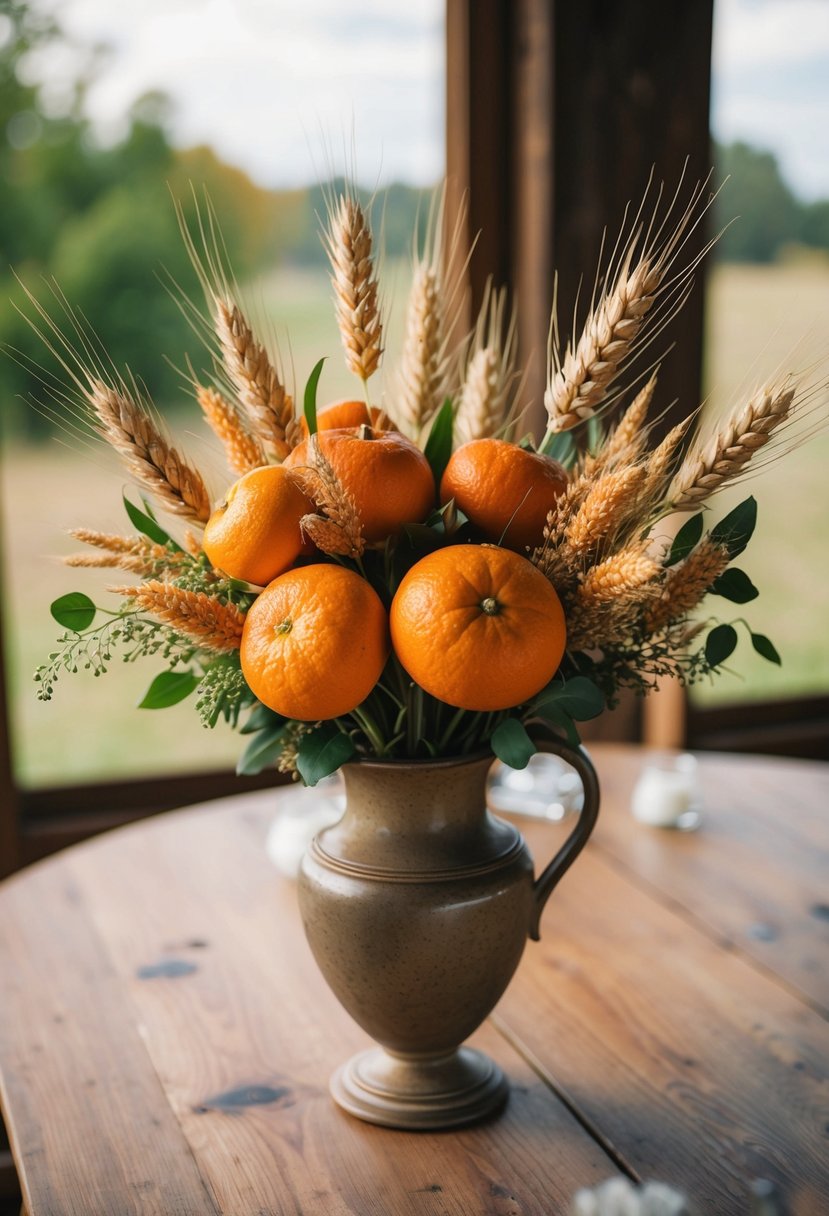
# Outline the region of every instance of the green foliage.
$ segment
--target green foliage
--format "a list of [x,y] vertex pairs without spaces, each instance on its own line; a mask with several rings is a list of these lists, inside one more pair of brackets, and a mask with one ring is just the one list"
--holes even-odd
[[73,592],[61,596],[51,604],[50,611],[53,618],[63,627],[80,633],[92,624],[97,610],[95,604],[85,593]]
[[744,550],[755,530],[757,518],[757,501],[752,495],[739,504],[710,530],[710,539],[715,543],[724,545],[728,551],[729,556],[732,560]]
[[721,624],[710,630],[705,643],[705,655],[708,663],[712,669],[716,669],[730,657],[737,645],[737,632],[731,624]]
[[304,392],[304,402],[303,411],[309,435],[314,435],[317,431],[317,407],[316,400],[318,383],[326,360],[324,356],[315,365],[308,379]]
[[322,779],[334,772],[356,754],[356,749],[353,739],[340,728],[336,721],[328,721],[322,723],[315,729],[303,735],[300,741],[296,761],[296,767],[306,785],[314,786]]
[[453,426],[454,418],[452,400],[447,398],[433,420],[425,446],[424,453],[430,465],[437,486],[439,486],[452,452]]
[[193,671],[163,671],[154,678],[139,704],[137,708],[150,709],[158,709],[170,707],[184,700],[194,692],[199,683],[199,677]]
[[531,757],[538,750],[520,719],[510,717],[502,721],[493,732],[491,739],[492,749],[497,758],[513,769],[522,769],[526,767]]
[[668,558],[664,563],[666,567],[671,567],[687,557],[700,541],[703,531],[703,514],[701,512],[690,517],[682,526],[677,533],[673,541]]

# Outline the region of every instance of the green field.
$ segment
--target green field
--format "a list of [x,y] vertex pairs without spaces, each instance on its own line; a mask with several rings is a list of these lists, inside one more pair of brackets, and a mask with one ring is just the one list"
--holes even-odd
[[[6,596],[4,604],[16,764],[22,782],[36,784],[195,768],[231,762],[239,752],[239,738],[220,726],[210,735],[200,726],[189,703],[158,712],[133,708],[159,667],[151,659],[127,669],[116,661],[108,674],[96,681],[85,673],[63,677],[51,704],[38,703],[31,674],[53,647],[58,630],[47,609],[52,599],[69,590],[83,590],[108,603],[104,588],[115,581],[111,572],[72,571],[55,559],[78,548],[65,531],[76,524],[113,532],[128,530],[119,500],[126,480],[103,445],[85,453],[53,443],[41,449],[9,449],[3,453],[2,478]],[[741,563],[761,589],[761,599],[741,610],[716,600],[717,615],[728,620],[744,612],[754,629],[770,634],[785,658],[782,671],[754,658],[743,643],[732,662],[738,674],[696,694],[708,702],[829,689],[829,643],[824,635],[829,614],[829,564],[826,559],[829,528],[829,437],[819,438],[748,485],[760,502],[759,532]],[[768,267],[719,267],[712,274],[709,304],[708,382],[715,401],[726,404],[789,356],[804,332],[810,341],[793,362],[800,367],[823,353],[829,349],[829,264],[816,262]],[[328,284],[324,273],[293,270],[274,276],[262,289],[260,311],[268,317],[300,386],[320,354],[330,355],[321,386],[320,400],[353,393],[360,386],[342,370]],[[219,453],[195,415],[180,428],[181,443],[205,471],[217,495],[229,479]],[[396,280],[388,345],[392,356],[399,345],[400,305],[405,293],[405,273],[399,269],[385,280]],[[721,497],[717,513],[739,498],[739,494]],[[290,323],[290,345],[284,336],[285,323]]]

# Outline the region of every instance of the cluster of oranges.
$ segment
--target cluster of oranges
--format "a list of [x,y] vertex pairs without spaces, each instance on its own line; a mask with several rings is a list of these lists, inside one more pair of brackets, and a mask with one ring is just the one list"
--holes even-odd
[[471,710],[499,710],[523,704],[548,683],[557,670],[565,649],[565,616],[553,586],[528,559],[525,552],[540,542],[547,515],[568,482],[563,468],[552,459],[496,438],[473,440],[452,454],[438,488],[427,457],[413,442],[395,430],[382,412],[352,401],[331,404],[317,414],[318,447],[357,513],[366,543],[381,549],[408,524],[423,523],[437,507],[453,501],[473,525],[480,542],[457,543],[435,532],[437,547],[413,562],[396,587],[372,584],[351,562],[335,562],[316,551],[303,534],[300,520],[315,509],[304,492],[299,474],[308,460],[308,434],[281,464],[254,469],[235,482],[205,528],[203,547],[214,568],[262,588],[248,611],[241,646],[242,671],[255,697],[279,714],[305,722],[335,718],[354,710],[379,682],[392,648],[407,675],[426,692],[451,706]]

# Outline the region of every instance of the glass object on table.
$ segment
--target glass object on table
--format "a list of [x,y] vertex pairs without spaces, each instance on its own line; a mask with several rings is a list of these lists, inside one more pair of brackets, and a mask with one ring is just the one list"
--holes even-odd
[[507,812],[558,822],[581,811],[584,799],[581,781],[572,767],[555,755],[537,753],[532,756],[524,769],[513,769],[497,761],[493,764],[487,784],[487,804],[494,813]]
[[647,753],[632,795],[631,812],[639,822],[651,826],[691,831],[699,827],[701,819],[702,794],[696,757],[687,753],[666,753]]
[[297,784],[279,792],[278,810],[267,834],[265,848],[268,858],[284,877],[296,878],[302,858],[315,835],[341,818],[345,808],[345,792],[342,776],[338,773],[321,781],[313,788]]

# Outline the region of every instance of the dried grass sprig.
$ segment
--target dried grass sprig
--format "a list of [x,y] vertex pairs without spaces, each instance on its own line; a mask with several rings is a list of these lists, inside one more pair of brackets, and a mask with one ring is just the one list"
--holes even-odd
[[646,477],[640,494],[641,514],[643,519],[647,519],[648,515],[657,510],[665,496],[670,479],[674,471],[682,444],[694,420],[693,414],[672,428],[657,447],[648,455]]
[[584,471],[594,476],[615,466],[635,463],[644,452],[648,438],[647,417],[657,383],[657,374],[654,373],[629,406],[598,452],[584,460]]
[[146,612],[204,649],[219,653],[230,653],[239,648],[245,617],[233,604],[226,603],[200,592],[185,590],[160,580],[149,580],[136,586],[114,587],[113,591],[130,599],[138,610]]
[[640,220],[650,191],[650,183],[626,239],[622,230],[605,275],[605,286],[598,289],[598,276],[587,318],[577,343],[571,337],[562,360],[559,354],[556,309],[554,302],[548,345],[548,375],[544,400],[549,419],[548,434],[567,430],[592,417],[607,400],[609,391],[626,365],[647,345],[644,334],[646,321],[658,327],[649,340],[655,338],[687,300],[695,267],[708,247],[699,252],[686,267],[674,273],[675,262],[712,199],[703,202],[705,182],[697,185],[672,228],[667,229],[682,186],[682,179],[661,223],[656,223],[662,192],[660,187],[650,221]]
[[130,471],[142,485],[152,493],[168,511],[199,523],[206,523],[211,513],[210,498],[202,477],[171,444],[149,414],[124,387],[115,387],[97,378],[91,378],[86,395],[102,434],[121,456]]
[[345,193],[328,207],[328,220],[323,239],[331,263],[337,321],[349,370],[365,383],[379,367],[382,354],[382,324],[378,299],[378,287],[372,259],[372,236],[367,217],[360,203],[349,193]]
[[668,571],[659,600],[655,602],[646,615],[645,622],[649,633],[655,633],[683,617],[698,605],[718,577],[728,566],[730,557],[727,547],[712,540],[706,536],[682,562]]
[[635,511],[646,476],[646,468],[641,464],[609,471],[592,484],[579,508],[566,527],[563,540],[575,560],[586,560],[589,556],[598,554],[604,547],[621,538]]
[[768,443],[774,433],[790,416],[796,397],[796,386],[787,378],[782,382],[766,385],[751,397],[744,407],[733,414],[708,442],[696,446],[687,456],[677,474],[669,494],[672,507],[678,510],[693,510],[726,483],[738,479],[757,451]]
[[197,400],[207,422],[223,446],[229,467],[234,473],[241,475],[267,463],[267,456],[261,443],[246,429],[236,408],[217,391],[210,387],[198,385],[196,389]]
[[158,544],[145,537],[135,537],[107,534],[84,528],[70,529],[70,534],[79,541],[99,550],[97,553],[84,553],[69,555],[61,559],[65,565],[77,568],[118,568],[144,576],[162,574],[168,570],[173,573],[189,560],[185,554],[174,552],[165,545]]
[[[655,582],[664,567],[649,553],[645,543],[639,543],[621,550],[588,569],[581,582],[576,597],[576,605],[589,611],[599,605],[617,601],[647,586],[655,593],[656,589]],[[637,603],[641,601],[637,595]]]
[[286,440],[286,432],[293,418],[293,402],[285,387],[278,369],[271,360],[264,346],[257,340],[249,323],[241,309],[232,299],[216,296],[213,301],[215,326],[227,375],[249,420],[251,432],[267,451],[282,459],[291,450]]
[[340,481],[330,463],[321,451],[317,434],[311,437],[308,446],[308,464],[293,471],[303,490],[319,509],[318,513],[304,515],[300,522],[301,529],[324,553],[360,557],[366,548],[360,517],[355,503]]
[[402,355],[398,369],[395,420],[416,439],[447,397],[456,398],[459,388],[460,353],[467,341],[466,335],[459,337],[465,294],[465,272],[471,252],[465,242],[467,203],[463,200],[450,235],[447,230],[446,195],[442,193],[433,200],[422,254],[415,253],[412,283],[407,302]]
[[516,370],[517,348],[516,313],[512,315],[505,330],[506,289],[494,290],[489,279],[466,362],[465,373],[455,420],[454,435],[456,445],[496,435],[508,421],[510,414],[510,396],[518,376]]

